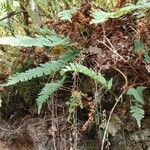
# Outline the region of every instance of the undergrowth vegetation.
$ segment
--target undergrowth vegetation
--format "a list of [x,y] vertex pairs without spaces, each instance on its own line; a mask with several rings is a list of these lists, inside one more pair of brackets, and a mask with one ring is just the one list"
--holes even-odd
[[[63,149],[81,149],[81,136],[90,132],[95,132],[94,138],[99,139],[100,150],[112,148],[113,144],[109,138],[109,135],[115,137],[122,128],[125,131],[130,132],[129,128],[126,123],[126,119],[133,120],[138,123],[134,125],[137,130],[144,128],[142,122],[150,112],[146,109],[149,107],[150,91],[150,22],[150,4],[149,0],[129,1],[131,2],[111,0],[104,1],[98,0],[92,1],[86,0],[82,1],[78,0],[60,0],[32,1],[26,2],[22,0],[18,1],[5,1],[0,2],[0,8],[4,10],[0,12],[0,45],[0,94],[0,98],[2,119],[6,120],[12,118],[16,114],[6,113],[5,106],[9,107],[10,100],[17,104],[13,104],[13,112],[17,107],[18,99],[24,101],[28,96],[31,102],[26,102],[26,106],[20,108],[27,111],[24,112],[31,115],[36,114],[42,117],[47,114],[49,114],[51,122],[48,126],[50,135],[52,136],[52,149],[61,149],[59,146],[66,140]],[[28,95],[21,94],[21,89],[25,89],[29,87],[31,91],[27,91]],[[36,95],[36,99],[32,99],[31,95],[35,95],[35,91],[41,91]],[[32,79],[35,86],[29,85]],[[57,144],[57,137],[59,133],[59,139]],[[24,82],[28,82],[26,88]],[[65,137],[63,131],[67,132]],[[38,106],[37,110],[35,104]],[[10,115],[6,117],[6,114]]]

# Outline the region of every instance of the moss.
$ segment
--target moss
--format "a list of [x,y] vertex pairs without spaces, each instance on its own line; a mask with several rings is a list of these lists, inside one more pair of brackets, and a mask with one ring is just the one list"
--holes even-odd
[[29,105],[29,106],[34,104],[35,103],[35,99],[37,98],[39,91],[40,93],[41,88],[40,79],[32,79],[32,80],[21,83],[18,83],[17,86],[18,91],[19,95],[20,95],[27,105]]
[[2,107],[0,112],[3,119],[4,119],[11,123],[17,119],[24,116],[29,113],[30,113],[30,108],[33,108],[38,107],[34,104],[36,103],[35,99],[37,98],[39,91],[40,93],[41,88],[40,79],[33,79],[33,80],[21,83],[19,83],[13,86],[7,87],[6,92],[2,94]]

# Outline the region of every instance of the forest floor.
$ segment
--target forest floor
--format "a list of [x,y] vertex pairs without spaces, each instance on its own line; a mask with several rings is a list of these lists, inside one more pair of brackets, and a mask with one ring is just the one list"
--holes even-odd
[[[144,60],[144,54],[137,48],[141,49],[145,47],[150,48],[150,21],[142,17],[140,20],[136,20],[132,15],[128,14],[120,19],[110,19],[103,24],[98,25],[90,24],[91,18],[89,14],[91,7],[83,4],[76,14],[72,18],[72,22],[48,19],[44,24],[50,29],[54,29],[57,34],[67,36],[78,47],[84,49],[82,53],[82,58],[77,59],[78,63],[82,60],[83,64],[91,68],[95,71],[99,71],[108,76],[116,78],[113,86],[113,90],[117,96],[130,87],[137,86],[146,86],[148,87],[144,93],[145,103],[144,107],[145,117],[142,121],[140,131],[137,125],[135,119],[132,118],[130,112],[130,101],[126,95],[116,107],[112,115],[108,130],[108,139],[105,145],[105,149],[118,150],[150,150],[150,108],[149,110],[150,91],[149,87],[150,83],[150,72],[148,68],[150,64]],[[7,88],[4,92],[4,98],[11,100],[9,102],[4,100],[1,110],[0,133],[0,150],[71,150],[77,146],[79,150],[99,150],[103,138],[99,136],[98,126],[104,127],[104,124],[98,122],[96,117],[93,117],[96,111],[100,109],[100,111],[105,110],[105,119],[107,119],[115,103],[115,100],[111,94],[104,93],[104,95],[100,103],[95,102],[95,95],[97,94],[101,96],[102,92],[100,88],[97,89],[95,82],[84,76],[79,75],[76,81],[78,84],[77,90],[83,92],[83,99],[85,107],[82,110],[79,106],[77,109],[77,116],[75,122],[71,124],[67,122],[68,110],[66,106],[67,99],[70,95],[70,91],[59,90],[59,91],[55,93],[53,103],[49,103],[42,112],[41,115],[37,115],[36,103],[34,103],[27,105],[28,101],[23,96],[20,89],[27,92],[26,94],[36,96],[36,94],[32,92],[33,84],[28,92],[25,87],[18,85],[13,88]],[[70,75],[70,80],[65,84],[66,89],[73,89],[73,77]],[[57,55],[63,51],[59,46],[54,48]],[[16,103],[12,103],[14,99]],[[21,55],[24,52],[20,51]],[[27,86],[29,86],[31,82]]]

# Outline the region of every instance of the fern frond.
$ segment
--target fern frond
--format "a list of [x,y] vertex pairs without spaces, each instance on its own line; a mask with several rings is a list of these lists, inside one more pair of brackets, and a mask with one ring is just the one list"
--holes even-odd
[[144,117],[144,111],[142,105],[136,104],[138,105],[132,106],[131,106],[130,110],[131,108],[130,112],[132,113],[132,118],[133,116],[136,120],[139,128],[141,127],[141,121]]
[[0,85],[2,86],[7,86],[15,84],[19,82],[22,82],[30,80],[34,78],[43,76],[44,75],[48,75],[59,70],[63,67],[74,58],[78,55],[78,52],[74,51],[69,51],[65,53],[61,56],[59,58],[57,61],[51,61],[44,64],[41,64],[40,67],[33,68],[21,73],[18,73],[10,77],[9,78],[7,83],[5,84]]
[[0,40],[0,45],[4,45],[17,46],[29,47],[36,46],[38,47],[49,46],[49,47],[57,45],[65,45],[69,43],[68,39],[66,39],[56,36],[57,35],[42,37],[44,36],[37,36],[36,38],[28,37],[30,36],[25,36],[17,35],[16,37],[12,36],[6,37],[1,37]]
[[38,95],[38,98],[36,100],[38,107],[38,114],[40,114],[40,111],[42,107],[43,103],[47,101],[50,95],[51,95],[56,91],[58,90],[60,86],[64,83],[64,79],[66,78],[63,78],[63,79],[57,82],[54,82],[45,84],[45,86],[42,90]]
[[[63,68],[62,70],[62,74],[68,72],[72,71],[78,73],[82,73],[90,77],[106,87],[108,87],[106,79],[101,75],[103,74],[97,73],[91,69],[90,69],[83,65],[76,63],[70,63],[70,64],[69,66],[65,66],[64,70]],[[109,82],[109,86],[111,85]],[[111,81],[112,83],[112,78]],[[110,86],[109,88],[111,88]]]

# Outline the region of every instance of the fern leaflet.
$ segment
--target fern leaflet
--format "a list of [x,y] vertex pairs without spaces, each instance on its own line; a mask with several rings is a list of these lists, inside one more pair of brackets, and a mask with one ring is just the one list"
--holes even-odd
[[61,20],[67,20],[71,22],[72,15],[76,12],[77,8],[74,7],[68,10],[64,10],[58,13],[58,17],[59,16]]
[[59,87],[64,83],[65,76],[63,79],[57,82],[54,82],[45,84],[45,86],[42,90],[38,95],[38,98],[36,100],[38,107],[38,114],[40,114],[40,111],[42,107],[43,103],[47,101],[50,95],[51,95],[56,91],[60,88]]
[[135,106],[131,106],[130,110],[131,108],[130,112],[132,113],[132,118],[133,116],[136,120],[139,128],[141,127],[141,121],[144,117],[144,111],[142,105],[136,104]]

